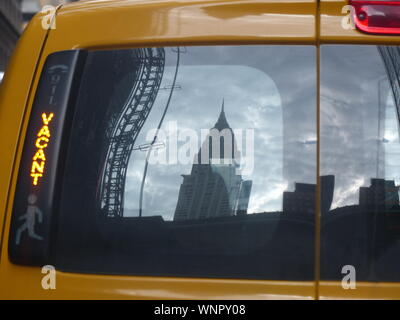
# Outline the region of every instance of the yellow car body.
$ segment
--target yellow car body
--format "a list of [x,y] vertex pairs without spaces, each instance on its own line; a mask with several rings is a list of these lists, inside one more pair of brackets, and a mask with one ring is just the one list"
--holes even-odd
[[[320,44],[377,44],[400,45],[400,36],[368,35],[352,29],[343,29],[341,24],[347,13],[343,8],[348,1],[334,0],[190,0],[175,1],[157,0],[153,1],[139,0],[104,0],[100,1],[84,1],[59,7],[55,16],[56,28],[47,30],[42,27],[43,13],[36,15],[26,29],[20,40],[10,63],[1,87],[0,96],[0,201],[0,299],[400,299],[400,283],[358,282],[356,290],[345,290],[337,281],[320,281],[319,276],[319,215],[316,216],[315,281],[285,281],[210,279],[100,275],[57,272],[57,290],[43,290],[41,286],[43,275],[39,267],[28,267],[12,264],[8,256],[8,241],[14,195],[16,187],[19,165],[30,113],[42,68],[48,55],[58,51],[76,49],[107,49],[162,46],[273,44],[303,44],[316,46],[318,53]],[[319,58],[316,63],[319,69]]]

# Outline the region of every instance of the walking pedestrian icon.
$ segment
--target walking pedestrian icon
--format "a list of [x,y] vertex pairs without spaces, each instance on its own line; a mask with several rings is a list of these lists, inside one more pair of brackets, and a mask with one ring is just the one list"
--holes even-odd
[[28,196],[28,204],[27,208],[26,213],[18,218],[18,220],[25,220],[21,227],[18,228],[16,235],[16,245],[20,245],[21,235],[27,229],[29,237],[38,240],[43,240],[43,237],[35,233],[36,214],[38,217],[38,222],[42,224],[43,218],[43,213],[35,204],[37,200],[37,195],[32,194]]

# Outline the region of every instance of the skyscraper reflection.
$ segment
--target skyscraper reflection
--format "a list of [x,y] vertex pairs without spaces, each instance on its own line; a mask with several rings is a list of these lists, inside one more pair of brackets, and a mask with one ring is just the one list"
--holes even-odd
[[[315,184],[295,183],[295,191],[291,192],[285,191],[283,194],[283,213],[291,215],[314,215],[315,211],[316,200],[317,192]],[[335,177],[332,175],[325,176],[321,176],[320,180],[321,192],[321,198],[320,200],[322,213],[328,212],[331,206],[333,198]]]
[[216,217],[231,216],[247,213],[252,184],[251,180],[243,180],[241,175],[236,173],[239,167],[239,155],[236,144],[234,133],[229,124],[226,118],[223,101],[219,118],[207,137],[199,151],[189,175],[182,175],[183,181],[180,187],[177,205],[174,216],[174,221],[200,219]]

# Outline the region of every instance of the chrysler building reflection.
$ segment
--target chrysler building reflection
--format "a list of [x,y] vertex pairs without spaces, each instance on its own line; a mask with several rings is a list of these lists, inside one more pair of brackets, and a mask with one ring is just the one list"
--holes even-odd
[[233,131],[229,125],[225,115],[223,101],[221,111],[218,119],[216,123],[209,133],[202,145],[196,157],[189,175],[182,175],[183,181],[180,187],[178,199],[174,217],[174,221],[223,217],[246,214],[252,185],[252,180],[243,180],[241,175],[237,174],[239,166],[240,159]]

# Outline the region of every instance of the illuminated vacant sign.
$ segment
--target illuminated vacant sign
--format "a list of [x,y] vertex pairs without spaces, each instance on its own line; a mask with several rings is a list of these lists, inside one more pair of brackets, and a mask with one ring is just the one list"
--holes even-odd
[[37,136],[38,137],[35,142],[35,147],[38,149],[33,157],[33,160],[31,168],[31,174],[30,174],[33,179],[33,185],[38,185],[39,178],[43,177],[44,171],[45,171],[46,155],[45,151],[50,141],[51,134],[50,133],[49,124],[54,117],[54,113],[47,114],[42,112],[42,120],[43,124],[38,133]]

